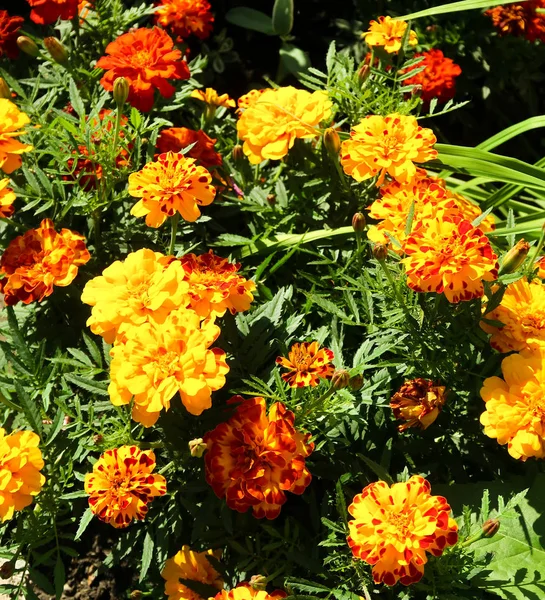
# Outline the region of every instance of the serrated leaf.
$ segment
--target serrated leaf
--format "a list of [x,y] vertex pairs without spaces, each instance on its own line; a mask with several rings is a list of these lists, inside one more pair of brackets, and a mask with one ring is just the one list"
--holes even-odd
[[52,424],[51,424],[45,444],[46,446],[50,444],[56,437],[61,430],[64,423],[64,418],[65,414],[63,410],[59,407],[56,414]]
[[57,556],[57,558],[54,570],[54,583],[56,600],[60,600],[66,580],[66,576],[64,564],[61,557],[60,552]]
[[92,520],[94,515],[89,507],[88,507],[83,514],[80,520],[79,524],[78,529],[74,538],[75,542],[76,541],[81,538],[83,534]]
[[149,529],[146,533],[143,544],[143,550],[141,562],[141,568],[139,578],[139,583],[141,583],[145,578],[150,566],[153,554],[154,546],[154,541]]
[[103,396],[109,396],[108,391],[106,383],[94,381],[74,374],[66,374],[64,376],[65,380],[89,392],[97,394]]
[[28,393],[17,379],[15,379],[14,384],[22,409],[29,424],[36,433],[41,437],[43,427],[42,422],[42,418],[40,408],[35,400],[31,398]]
[[80,118],[85,118],[85,110],[83,102],[80,94],[78,90],[75,82],[73,78],[70,78],[69,83],[69,92],[70,102],[76,113]]
[[28,346],[23,337],[20,331],[18,323],[12,306],[7,306],[7,311],[8,323],[13,344],[17,351],[17,355],[26,367],[31,370],[35,370],[35,362],[33,357],[28,348]]

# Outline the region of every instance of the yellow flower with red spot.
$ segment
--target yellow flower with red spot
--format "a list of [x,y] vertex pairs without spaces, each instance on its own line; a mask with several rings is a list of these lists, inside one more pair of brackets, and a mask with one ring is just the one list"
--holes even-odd
[[378,175],[377,185],[381,185],[387,174],[395,180],[404,183],[409,182],[417,173],[416,163],[423,163],[437,158],[437,152],[433,147],[437,140],[432,131],[419,125],[415,117],[394,113],[384,117],[377,115],[369,115],[352,129],[350,139],[344,141],[341,146],[341,163],[345,172],[359,182]]
[[[388,16],[381,16],[376,20],[370,21],[370,27],[368,31],[362,35],[368,45],[374,47],[381,47],[388,53],[397,53],[401,49],[403,40],[406,34],[406,30],[408,26],[407,22],[400,20],[395,20]],[[416,46],[418,43],[417,34],[411,29],[406,43],[410,46]]]
[[[450,196],[455,203],[457,212],[467,221],[472,222],[483,214],[480,207],[469,200],[460,194],[448,191]],[[480,230],[486,233],[494,231],[496,226],[494,217],[492,214],[488,214],[484,219],[482,219],[478,226]]]
[[399,431],[404,431],[411,427],[425,429],[431,425],[435,421],[445,402],[445,387],[437,384],[430,380],[422,378],[417,378],[405,382],[393,396],[390,401],[390,407],[392,408],[395,418],[405,422],[398,426]]
[[223,94],[219,95],[215,89],[211,88],[206,88],[205,90],[197,89],[192,92],[191,97],[199,100],[211,106],[220,107],[233,108],[236,106],[235,101],[228,96],[228,94]]
[[89,497],[89,506],[92,512],[101,520],[117,528],[126,528],[133,519],[143,520],[148,512],[148,505],[153,499],[166,493],[166,479],[161,475],[152,473],[156,465],[155,456],[152,450],[143,451],[135,446],[123,446],[105,451],[93,466],[93,471],[85,476],[84,488]]
[[537,269],[537,276],[542,279],[545,279],[545,256],[539,258],[536,262],[534,266],[535,269]]
[[138,217],[144,217],[148,226],[157,228],[163,224],[167,218],[179,213],[186,221],[193,222],[197,220],[201,214],[198,206],[207,206],[213,202],[216,192],[215,188],[211,184],[212,178],[208,170],[201,166],[196,165],[196,159],[187,158],[181,153],[168,152],[158,156],[157,161],[146,164],[142,170],[129,176],[129,194],[135,197],[142,198],[131,208],[131,215]]
[[223,581],[220,575],[214,568],[207,557],[220,558],[221,552],[210,550],[203,552],[195,552],[185,545],[176,555],[167,560],[161,575],[166,581],[164,593],[168,596],[168,600],[203,600],[200,595],[185,585],[181,580],[189,580],[212,586],[219,590],[223,589]]
[[279,160],[284,157],[293,146],[296,139],[316,138],[320,133],[316,126],[330,117],[332,104],[325,91],[310,92],[289,86],[280,88],[266,90],[247,108],[242,113],[237,123],[238,136],[244,142],[243,147],[244,153],[252,164],[258,164],[266,159]]
[[509,454],[516,459],[524,461],[531,457],[545,458],[545,348],[538,347],[530,351],[511,355],[503,359],[501,366],[503,378],[491,377],[485,380],[480,392],[482,398],[486,404],[486,411],[481,416],[480,420],[488,437],[495,438],[501,446],[507,444]]
[[348,543],[355,557],[364,561],[373,566],[372,572],[374,581],[392,586],[399,581],[404,585],[415,583],[421,579],[428,559],[427,552],[439,557],[446,547],[454,545],[458,538],[456,522],[450,516],[451,508],[444,497],[431,495],[431,487],[427,480],[419,476],[412,476],[406,483],[394,483],[391,487],[385,482],[379,481],[371,484],[364,488],[361,494],[355,496],[348,510],[354,519],[348,523],[349,529]]
[[311,342],[295,343],[291,348],[287,358],[283,357],[277,357],[276,363],[288,369],[287,373],[282,374],[282,379],[292,387],[318,386],[320,379],[330,379],[334,372],[334,366],[330,363],[334,358],[333,352],[327,348],[320,348],[318,341]]
[[160,25],[168,29],[181,41],[193,34],[200,39],[205,39],[210,35],[213,26],[214,18],[211,12],[211,4],[206,0],[161,0],[154,5],[158,7],[155,13],[155,22]]
[[245,512],[252,508],[254,517],[272,519],[279,515],[282,506],[287,500],[286,493],[302,494],[311,481],[311,475],[305,464],[305,460],[314,449],[314,444],[309,441],[311,435],[298,432],[294,426],[295,415],[281,403],[273,403],[267,416],[266,403],[262,397],[244,400],[239,396],[234,396],[229,403],[240,403],[232,417],[204,436],[208,449],[205,455],[206,479],[219,498],[225,498],[228,506],[239,512]]
[[8,178],[0,179],[0,216],[5,218],[9,217],[13,214],[14,210],[13,204],[16,198],[16,196],[12,189],[8,186],[10,182]]
[[272,88],[263,88],[261,89],[255,89],[251,90],[239,98],[237,102],[237,113],[240,114],[246,109],[249,108],[255,104],[264,92],[268,91]]
[[286,597],[287,595],[284,591],[278,590],[272,592],[268,592],[264,590],[257,590],[248,583],[241,583],[229,591],[225,590],[220,591],[214,598],[213,600],[279,600]]
[[29,117],[18,109],[11,101],[4,98],[0,98],[0,169],[9,174],[19,168],[22,164],[21,154],[32,150],[33,146],[20,142],[16,138],[26,133],[22,128],[30,122]]

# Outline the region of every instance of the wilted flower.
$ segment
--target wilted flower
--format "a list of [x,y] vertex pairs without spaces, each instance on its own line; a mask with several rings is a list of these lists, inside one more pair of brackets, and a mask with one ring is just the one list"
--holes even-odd
[[434,98],[443,103],[453,98],[455,94],[455,80],[462,72],[461,68],[452,59],[445,57],[442,51],[438,49],[432,49],[419,54],[415,54],[414,58],[423,57],[422,61],[406,70],[407,73],[413,70],[424,69],[408,79],[404,80],[404,85],[417,85],[421,86],[421,96],[423,101],[428,103]]
[[154,4],[159,8],[155,13],[155,22],[165,28],[170,30],[172,34],[178,37],[179,42],[193,34],[200,39],[205,39],[210,35],[213,26],[214,18],[211,12],[211,4],[206,0],[160,0]]
[[0,217],[8,218],[13,214],[14,210],[13,204],[16,198],[16,196],[12,189],[9,186],[10,181],[7,177],[3,179],[0,179]]
[[214,587],[220,591],[223,586],[223,581],[220,574],[214,569],[211,563],[207,558],[208,556],[220,559],[221,552],[210,550],[203,552],[196,552],[192,550],[185,544],[180,551],[174,556],[167,560],[161,575],[165,580],[165,588],[164,593],[168,596],[168,600],[203,600],[200,595],[185,585],[181,580],[187,580],[194,581]]
[[435,421],[445,402],[445,387],[436,384],[430,380],[421,378],[417,378],[405,382],[400,388],[392,397],[390,401],[390,407],[392,408],[395,418],[405,422],[398,426],[399,431],[404,431],[411,427],[426,429]]
[[11,59],[18,57],[19,50],[17,43],[18,32],[25,21],[21,16],[10,16],[6,10],[0,10],[0,57],[4,56],[4,55]]
[[492,20],[493,24],[499,31],[502,36],[507,34],[526,37],[531,42],[538,40],[545,42],[545,15],[542,11],[545,7],[545,0],[531,0],[520,4],[514,3],[493,7],[485,12]]
[[218,140],[210,138],[203,130],[194,130],[183,127],[173,127],[162,130],[157,140],[157,150],[161,153],[172,152],[177,153],[189,146],[194,145],[189,151],[185,153],[185,156],[196,159],[198,163],[204,167],[219,166],[222,164],[222,158],[220,154],[213,149]]
[[196,89],[192,92],[191,97],[199,100],[209,105],[216,107],[235,108],[235,101],[226,94],[219,95],[215,89],[211,88],[207,88],[204,90],[200,89]]
[[31,145],[22,143],[15,139],[26,132],[21,129],[30,122],[29,117],[18,109],[16,105],[9,100],[4,98],[0,98],[0,169],[9,174],[19,168],[22,164],[21,154],[29,151],[33,149]]
[[30,19],[35,23],[42,25],[47,25],[55,22],[59,19],[66,20],[72,20],[78,13],[78,0],[26,0],[32,9],[30,13]]
[[[388,16],[380,16],[377,21],[374,20],[370,21],[370,27],[368,31],[362,35],[368,45],[376,47],[377,46],[382,47],[388,53],[397,53],[401,48],[408,24],[404,21],[400,20],[395,20]],[[418,40],[415,32],[411,30],[407,39],[408,46],[417,46]]]
[[334,372],[334,367],[330,362],[335,358],[333,353],[330,349],[324,348],[320,348],[319,342],[312,342],[295,343],[291,348],[287,358],[283,357],[278,357],[275,362],[288,369],[288,373],[282,374],[282,379],[288,383],[291,387],[296,387],[317,386],[320,379],[330,379]]

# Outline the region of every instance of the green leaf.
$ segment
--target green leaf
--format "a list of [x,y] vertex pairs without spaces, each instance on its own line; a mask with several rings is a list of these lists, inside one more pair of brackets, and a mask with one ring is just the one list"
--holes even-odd
[[279,53],[281,61],[281,65],[287,73],[296,74],[306,70],[310,67],[310,61],[308,55],[302,50],[294,45],[285,43],[280,49]]
[[364,461],[369,468],[383,481],[389,484],[393,484],[394,482],[388,472],[382,466],[366,456],[357,452],[357,457]]
[[527,131],[530,131],[541,127],[545,127],[545,116],[535,116],[506,128],[483,142],[477,145],[477,148],[488,151],[493,149],[505,143],[511,139]]
[[233,24],[244,28],[254,30],[269,35],[275,35],[271,17],[260,11],[246,7],[238,7],[230,9],[226,14],[224,19]]
[[153,554],[154,546],[154,541],[149,531],[146,531],[143,546],[143,551],[141,563],[141,568],[139,578],[139,583],[141,583],[145,578],[150,566]]
[[74,538],[76,542],[83,534],[93,518],[93,514],[90,508],[88,507],[83,514],[80,520],[79,524],[78,529]]
[[60,553],[58,553],[56,562],[54,570],[54,583],[56,600],[60,600],[66,580],[66,576],[65,569]]
[[61,430],[64,423],[64,418],[65,414],[63,410],[59,407],[56,414],[54,419],[49,429],[48,435],[45,444],[46,446],[50,444],[56,437]]
[[85,118],[85,110],[83,102],[78,90],[75,82],[73,78],[70,78],[69,83],[69,92],[70,102],[76,113],[80,118]]
[[19,381],[15,378],[14,384],[22,409],[29,424],[36,433],[41,437],[42,431],[42,418],[39,406],[35,400],[31,398]]
[[109,396],[108,391],[106,383],[94,381],[74,374],[65,374],[64,377],[66,381],[70,382],[83,389],[92,393],[103,396]]
[[275,33],[280,36],[285,36],[289,34],[293,28],[294,16],[294,0],[276,0],[273,8],[272,19],[272,25]]
[[23,363],[28,369],[33,371],[35,368],[35,362],[26,342],[21,334],[17,320],[12,306],[7,306],[7,311],[8,323],[13,344],[13,345],[17,351],[17,355]]
[[[398,18],[406,21],[424,17],[434,16],[444,14],[468,10],[481,9],[485,9],[496,6],[512,3],[504,0],[462,0],[457,2],[452,2],[413,13],[403,16]],[[527,0],[519,0],[524,2]]]

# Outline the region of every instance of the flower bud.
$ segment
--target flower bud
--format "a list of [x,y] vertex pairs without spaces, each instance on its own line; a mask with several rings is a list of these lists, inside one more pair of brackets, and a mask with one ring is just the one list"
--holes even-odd
[[37,57],[39,53],[39,48],[33,40],[26,36],[19,36],[16,41],[17,45],[21,51],[33,57]]
[[188,443],[190,453],[192,457],[201,458],[206,450],[207,449],[207,445],[202,438],[195,438]]
[[509,250],[503,259],[499,274],[511,273],[517,270],[525,260],[530,250],[530,244],[523,239],[521,239],[514,247]]
[[359,68],[356,74],[361,83],[364,84],[370,75],[371,69],[370,65],[365,62],[359,67]]
[[43,41],[46,48],[50,55],[54,61],[61,65],[67,64],[68,60],[68,53],[65,47],[57,38],[53,37],[46,37]]
[[16,561],[13,560],[5,562],[0,566],[0,578],[3,579],[10,579],[13,575],[15,571],[15,562]]
[[250,586],[255,590],[260,591],[264,591],[266,588],[267,582],[267,578],[263,575],[255,575],[250,578]]
[[482,529],[484,537],[493,537],[498,531],[500,527],[500,521],[497,519],[488,519],[483,525]]
[[6,82],[3,78],[0,77],[0,98],[9,99],[11,99],[11,92]]
[[126,78],[122,77],[117,77],[114,82],[113,89],[113,98],[119,108],[124,105],[129,95],[129,84]]
[[351,390],[355,391],[359,391],[363,386],[364,382],[364,378],[362,374],[357,374],[350,378],[349,382],[349,386]]
[[338,390],[346,388],[349,384],[350,376],[347,370],[343,369],[337,369],[333,374],[331,381],[333,387]]
[[366,220],[364,214],[360,212],[356,213],[355,213],[352,219],[352,226],[355,232],[359,233],[363,232],[366,226]]
[[143,593],[139,590],[133,590],[132,592],[131,590],[130,597],[129,595],[130,600],[141,600],[143,597]]
[[340,138],[336,130],[332,128],[327,128],[323,134],[323,138],[324,144],[328,152],[332,155],[338,155],[340,150],[341,144]]
[[240,144],[236,144],[238,145],[235,145],[232,151],[232,157],[235,162],[237,162],[241,161],[244,157],[244,155],[242,147]]
[[373,255],[376,259],[380,261],[384,261],[387,258],[388,254],[388,249],[387,245],[380,243],[375,243],[372,250]]
[[412,96],[420,96],[422,92],[423,88],[422,85],[418,84],[414,84],[412,89],[411,92]]
[[104,438],[102,434],[95,434],[93,437],[93,442],[97,445],[99,445],[103,443],[104,442]]

